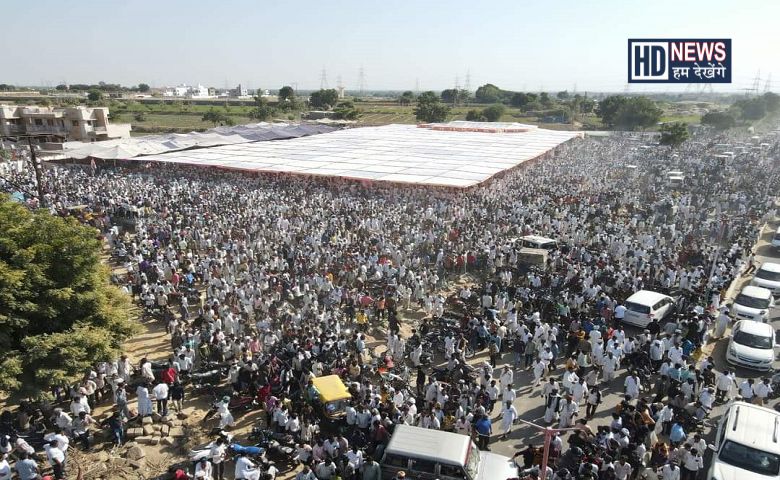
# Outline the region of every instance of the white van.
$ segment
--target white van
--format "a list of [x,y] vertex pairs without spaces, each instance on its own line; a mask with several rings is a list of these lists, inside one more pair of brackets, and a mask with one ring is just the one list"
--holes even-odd
[[733,301],[733,309],[738,319],[744,319],[765,322],[769,319],[769,311],[774,305],[774,301],[772,296],[772,292],[765,288],[754,286],[745,286]]
[[558,244],[556,240],[540,236],[534,235],[529,235],[525,236],[519,237],[514,241],[519,241],[522,247],[537,249],[543,249],[549,251],[555,250],[558,248]]
[[780,264],[767,262],[762,264],[755,272],[754,277],[751,281],[751,285],[767,289],[775,296],[780,296]]
[[632,325],[644,328],[655,318],[660,322],[675,309],[675,302],[672,297],[660,293],[647,290],[641,290],[630,296],[624,303],[626,310],[623,322]]
[[447,480],[504,480],[517,477],[517,467],[511,458],[485,451],[480,451],[469,436],[454,433],[399,424],[395,426],[392,438],[385,449],[381,462],[383,477],[392,478],[400,471],[404,471],[408,478],[432,480],[436,479]]
[[758,480],[777,479],[780,474],[780,413],[771,409],[744,402],[733,402],[722,417],[718,427],[715,444],[709,446],[714,452],[711,465],[707,476],[707,480]]

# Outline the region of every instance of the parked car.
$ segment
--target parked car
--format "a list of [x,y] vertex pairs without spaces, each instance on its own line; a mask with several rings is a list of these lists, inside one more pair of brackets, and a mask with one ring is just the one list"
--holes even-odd
[[751,285],[767,289],[775,296],[780,296],[780,264],[774,263],[763,263],[756,271],[752,280]]
[[765,322],[769,319],[769,310],[774,306],[774,302],[771,291],[765,288],[754,286],[745,286],[733,301],[733,310],[735,311],[737,319],[742,319]]
[[775,356],[775,330],[771,324],[764,323],[747,320],[742,320],[735,323],[728,346],[726,358],[728,363],[752,369],[765,371],[771,369]]

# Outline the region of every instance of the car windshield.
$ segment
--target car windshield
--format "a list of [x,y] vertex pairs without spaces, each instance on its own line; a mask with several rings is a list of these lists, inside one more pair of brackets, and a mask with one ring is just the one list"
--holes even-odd
[[632,302],[626,302],[625,305],[626,309],[630,310],[634,312],[645,314],[650,314],[650,306],[636,303]]
[[760,269],[755,273],[755,277],[761,279],[772,281],[780,281],[780,272],[774,272],[766,270]]
[[759,336],[742,331],[738,331],[734,336],[733,342],[753,348],[762,349],[772,349],[772,339],[769,337]]
[[757,309],[764,309],[768,308],[769,303],[769,299],[765,299],[754,297],[748,296],[744,294],[740,293],[735,299],[735,303],[747,307]]
[[472,441],[467,457],[465,466],[468,473],[469,478],[476,479],[478,475],[480,459],[480,452],[476,446]]
[[728,440],[723,446],[719,455],[719,459],[724,462],[737,467],[756,473],[769,476],[777,476],[780,472],[780,456],[753,448],[737,443]]

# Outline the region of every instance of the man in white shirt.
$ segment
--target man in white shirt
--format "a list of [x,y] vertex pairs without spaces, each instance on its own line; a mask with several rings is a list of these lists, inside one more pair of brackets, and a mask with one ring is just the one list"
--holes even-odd
[[664,465],[661,469],[661,480],[680,480],[680,467],[674,462],[669,462]]
[[168,412],[167,408],[169,393],[169,388],[167,384],[163,382],[159,382],[153,389],[153,393],[155,398],[157,402],[157,410],[158,414],[162,416],[166,416]]
[[753,392],[754,385],[754,381],[751,377],[741,383],[739,388],[740,394],[743,400],[747,402],[751,402],[754,395],[754,390]]
[[194,477],[195,479],[210,480],[213,478],[212,474],[213,468],[211,464],[206,457],[203,457],[197,464],[195,468]]
[[724,370],[720,377],[716,380],[716,401],[724,402],[729,398],[732,386],[736,386],[736,383],[733,374],[728,371],[730,370]]
[[769,378],[764,378],[762,382],[754,386],[753,390],[754,394],[753,403],[760,405],[764,405],[767,398],[773,391],[771,387]]

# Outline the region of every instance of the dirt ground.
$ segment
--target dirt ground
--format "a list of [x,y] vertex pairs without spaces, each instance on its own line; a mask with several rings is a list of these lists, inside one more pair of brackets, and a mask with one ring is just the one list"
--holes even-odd
[[[190,447],[212,440],[207,434],[216,424],[217,420],[203,421],[213,399],[202,397],[190,397],[187,389],[182,409],[188,418],[182,421],[187,434],[172,445],[139,445],[134,442],[121,448],[112,448],[110,441],[103,437],[90,452],[75,451],[71,448],[69,474],[84,480],[121,478],[132,479],[147,479],[160,477],[166,473],[170,466],[186,461]],[[143,331],[122,345],[124,351],[134,365],[138,365],[141,358],[162,361],[167,360],[171,355],[170,338],[160,320],[142,320],[140,308],[136,308],[134,313]],[[231,431],[237,441],[244,442],[252,427],[264,424],[264,410],[256,409],[237,418],[235,426]],[[425,315],[423,311],[412,304],[412,310],[399,311],[402,337],[411,336],[411,331]],[[367,335],[367,346],[378,355],[385,350],[387,333],[384,327],[373,325]],[[465,275],[448,284],[441,293],[447,295],[465,284],[472,284],[479,281],[470,275]],[[94,418],[99,421],[109,417],[113,406],[107,401],[93,411]],[[127,459],[130,449],[136,445],[142,448],[145,456],[142,460],[132,463]],[[296,470],[282,473],[277,477],[284,480],[294,477]],[[226,478],[233,479],[233,465],[231,461],[226,467]],[[131,410],[137,407],[133,397],[130,402]],[[113,264],[116,273],[121,274],[121,268]]]

